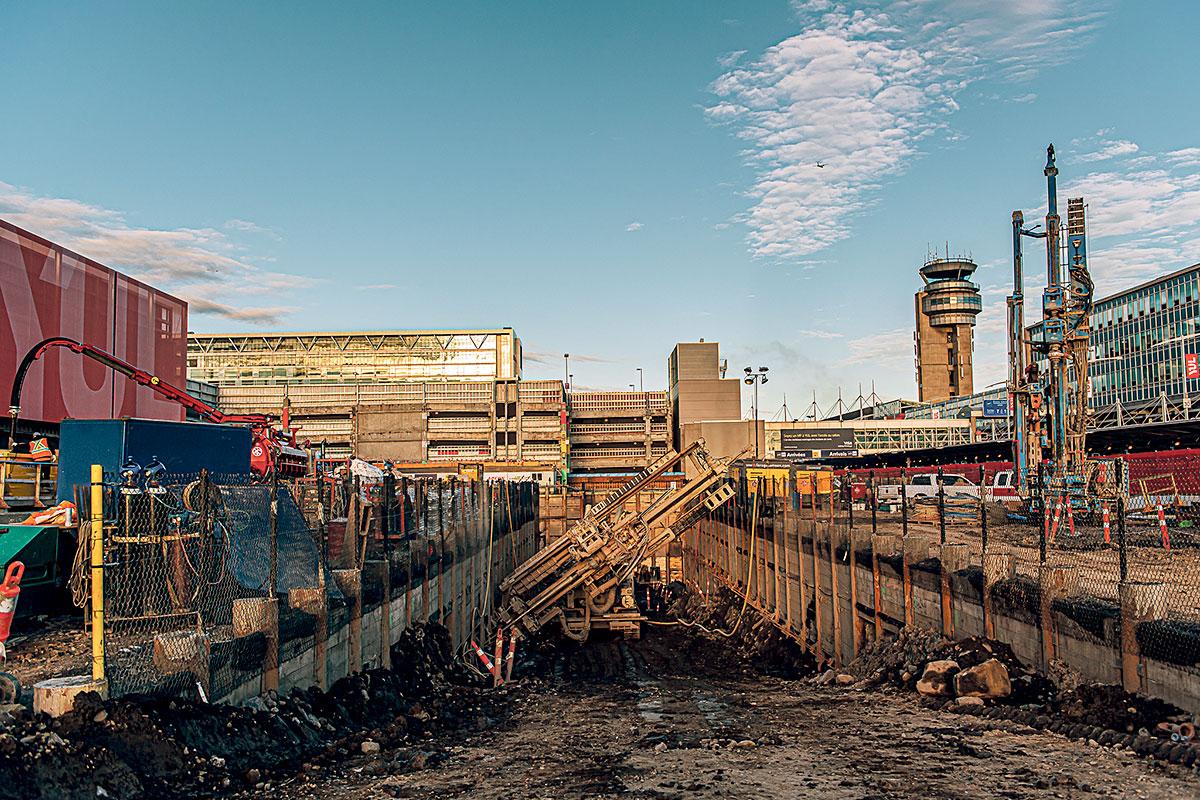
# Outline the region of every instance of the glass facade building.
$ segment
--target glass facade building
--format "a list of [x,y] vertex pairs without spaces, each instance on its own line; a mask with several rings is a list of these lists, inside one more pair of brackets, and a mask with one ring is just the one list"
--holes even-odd
[[522,358],[521,343],[511,328],[482,330],[277,333],[265,334],[189,334],[187,358],[188,378],[221,386],[269,386],[283,384],[397,383],[449,381],[482,381],[513,380],[521,378]]
[[[1092,310],[1089,353],[1090,405],[1095,410],[1118,404],[1134,407],[1200,394],[1200,372],[1190,379],[1186,376],[1189,356],[1194,365],[1200,353],[1200,263],[1097,301]],[[1037,323],[1030,327],[1031,339],[1038,341],[1042,335],[1042,325]],[[1044,369],[1047,365],[1044,359],[1038,365]]]
[[[1112,413],[1114,409],[1156,411],[1161,406],[1200,396],[1200,263],[1096,301],[1092,310],[1089,351],[1090,407],[1098,414],[1093,424],[1099,427],[1127,424],[1143,418]],[[906,409],[906,419],[975,417],[979,439],[1003,439],[1011,437],[1008,418],[984,417],[984,401],[1007,402],[1007,388],[1000,385],[972,395]],[[1041,322],[1028,327],[1033,342],[1042,338]],[[1044,357],[1038,360],[1043,376],[1049,365]],[[1196,377],[1187,378],[1189,359]]]

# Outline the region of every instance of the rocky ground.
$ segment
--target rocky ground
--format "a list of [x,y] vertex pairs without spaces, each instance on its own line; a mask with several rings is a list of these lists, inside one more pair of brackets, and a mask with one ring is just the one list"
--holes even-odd
[[[22,798],[271,797],[298,800],[396,798],[903,798],[1200,797],[1195,750],[1159,725],[1183,721],[1177,709],[1131,697],[1113,687],[1066,686],[1031,673],[1003,645],[978,639],[949,644],[932,632],[908,631],[898,640],[869,647],[855,663],[836,670],[821,665],[729,594],[707,609],[679,602],[674,611],[699,625],[649,625],[641,642],[595,639],[584,645],[548,641],[523,644],[515,681],[499,690],[488,688],[449,657],[447,632],[436,625],[409,631],[393,652],[395,671],[376,670],[340,681],[328,691],[261,697],[246,707],[211,706],[169,697],[92,701],[58,721],[36,717],[21,708],[0,707],[0,783]],[[1004,697],[966,697],[999,687],[1008,692]]]
[[[679,602],[674,610],[699,626],[649,626],[642,642],[595,641],[525,654],[523,685],[510,694],[509,713],[489,729],[472,732],[456,741],[357,758],[321,775],[305,774],[280,785],[281,796],[313,799],[502,797],[525,798],[908,798],[1199,797],[1200,778],[1182,763],[1185,749],[1162,731],[1147,732],[1164,719],[1178,719],[1177,709],[1128,697],[1113,687],[1073,687],[1066,691],[1026,669],[1002,644],[977,640],[949,644],[933,633],[913,631],[895,641],[872,648],[845,670],[827,670],[729,595],[707,610]],[[923,696],[914,690],[930,660],[952,661],[965,671],[995,660],[1011,678],[1009,696],[961,701],[951,695]]]
[[281,796],[319,799],[504,797],[517,798],[925,798],[1200,797],[1200,782],[1191,770],[1137,756],[1131,751],[1075,741],[1016,721],[927,708],[915,696],[890,685],[868,690],[769,675],[730,664],[717,655],[708,663],[681,656],[694,646],[678,630],[653,630],[639,643],[594,642],[559,659],[548,681],[512,698],[512,714],[495,727],[431,749],[414,769],[411,748],[359,758],[328,774],[303,776],[279,786]]

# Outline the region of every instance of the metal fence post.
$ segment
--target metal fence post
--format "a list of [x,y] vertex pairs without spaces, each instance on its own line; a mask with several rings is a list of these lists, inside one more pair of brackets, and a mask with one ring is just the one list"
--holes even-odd
[[908,531],[908,513],[907,509],[906,470],[902,467],[900,470],[900,492],[902,519],[902,535],[907,539]]
[[843,493],[848,511],[848,520],[849,528],[852,530],[854,526],[853,501],[853,480],[852,473],[847,469],[845,473],[846,483]]
[[321,566],[318,571],[318,578],[320,585],[324,584],[324,574],[323,565],[328,563],[328,531],[327,522],[329,513],[325,505],[325,481],[323,476],[318,472],[317,480],[318,524],[318,534],[320,538]]
[[877,533],[877,512],[878,508],[876,486],[874,472],[872,469],[869,473],[869,498],[871,506],[871,524],[872,534]]
[[103,466],[94,463],[91,467],[90,520],[90,556],[89,560],[91,580],[90,600],[91,604],[92,650],[92,680],[98,682],[104,681],[106,669],[105,657],[104,614],[104,581],[103,474]]
[[277,593],[278,553],[278,493],[279,489],[278,474],[272,474],[271,490],[271,497],[269,509],[269,561],[268,598],[274,598]]
[[980,492],[979,507],[982,551],[986,554],[988,547],[987,509],[984,495],[986,490],[985,483],[985,467],[981,465],[979,471],[979,494]]
[[1047,559],[1047,545],[1048,529],[1050,517],[1050,510],[1046,490],[1044,471],[1039,464],[1038,477],[1039,496],[1041,501],[1044,523],[1040,525],[1039,546],[1039,562],[1044,564]]
[[390,560],[390,538],[394,492],[394,475],[388,470],[384,475],[382,481],[380,527],[385,560]]
[[1116,503],[1119,564],[1119,578],[1122,583],[1127,581],[1128,573],[1126,527],[1125,510],[1125,500],[1119,489]]
[[938,490],[937,501],[938,499],[938,515],[940,539],[940,543],[944,545],[946,540],[945,496],[944,479],[943,468],[940,465],[937,470]]

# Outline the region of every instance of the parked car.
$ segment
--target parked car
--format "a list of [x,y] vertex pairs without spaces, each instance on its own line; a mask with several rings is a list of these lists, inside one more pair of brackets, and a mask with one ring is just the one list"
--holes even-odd
[[[958,474],[946,473],[941,476],[941,484],[947,497],[979,496],[979,487],[965,476]],[[934,473],[914,475],[905,487],[905,496],[909,500],[919,496],[936,496],[939,491],[938,475]],[[877,495],[880,502],[898,502],[901,497],[901,486],[893,484],[878,486]]]

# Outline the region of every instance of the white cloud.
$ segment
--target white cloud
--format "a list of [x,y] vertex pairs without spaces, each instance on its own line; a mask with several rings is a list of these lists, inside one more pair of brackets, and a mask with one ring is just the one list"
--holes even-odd
[[1139,151],[1139,147],[1136,143],[1126,140],[1101,141],[1099,149],[1077,155],[1073,159],[1078,162],[1089,162],[1109,160],[1121,156],[1131,155]]
[[848,340],[847,345],[850,355],[846,362],[850,364],[883,365],[890,367],[910,362],[913,356],[913,331],[907,328],[899,328]]
[[[528,361],[541,364],[564,363],[564,359],[562,354],[533,350],[526,347],[522,352],[523,358]],[[587,354],[579,354],[571,353],[569,357],[571,362],[608,364],[619,363],[617,359],[610,358]]]
[[231,320],[249,322],[262,325],[273,325],[278,323],[286,316],[298,310],[294,307],[283,306],[267,307],[238,307],[204,298],[181,293],[182,298],[188,302],[189,313],[198,313],[218,316]]
[[874,202],[884,181],[905,171],[930,136],[947,130],[947,118],[959,109],[955,97],[969,84],[985,75],[1012,81],[1028,80],[1040,69],[1063,62],[1086,40],[1106,13],[1083,0],[997,3],[979,0],[909,0],[850,10],[841,4],[820,0],[793,3],[804,29],[770,48],[754,61],[724,73],[710,87],[718,99],[705,113],[715,123],[729,125],[746,144],[743,156],[755,172],[750,208],[736,219],[748,227],[747,243],[754,256],[772,260],[795,260],[849,237],[854,219]]
[[375,284],[365,284],[356,286],[355,288],[360,291],[384,291],[393,290],[398,288],[397,284],[385,283],[379,283]]
[[844,334],[836,332],[818,329],[800,329],[797,333],[803,337],[813,338],[816,339],[827,340],[843,338]]
[[1021,104],[1034,102],[1038,97],[1037,93],[1029,92],[1010,98],[1010,102]]
[[741,57],[745,55],[747,51],[745,50],[735,50],[721,56],[717,59],[717,63],[721,66],[725,68],[731,67],[739,61]]
[[639,230],[643,228],[643,223],[635,221],[627,225],[625,229],[627,232],[631,232]]
[[225,228],[245,233],[262,235],[277,241],[282,241],[282,237],[275,231],[269,228],[262,226],[250,221],[239,219],[230,219],[225,224]]
[[1177,167],[1200,167],[1200,147],[1190,147],[1165,153],[1163,158]]
[[[0,181],[0,216],[16,225],[61,244],[109,266],[188,300],[192,311],[239,321],[274,323],[295,309],[285,306],[245,307],[226,301],[226,297],[261,296],[314,285],[313,279],[263,269],[251,261],[242,245],[226,233],[212,228],[152,229],[130,225],[120,212],[73,199],[43,197],[27,190]],[[244,220],[229,220],[224,228],[243,233],[261,233],[278,238],[274,233]]]

